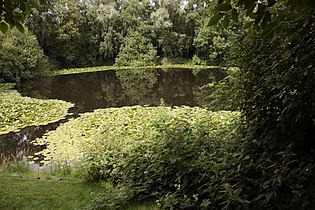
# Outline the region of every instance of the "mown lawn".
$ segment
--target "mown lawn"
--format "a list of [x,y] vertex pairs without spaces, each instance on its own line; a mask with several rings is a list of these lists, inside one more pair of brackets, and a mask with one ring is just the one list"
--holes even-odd
[[96,192],[101,192],[102,188],[101,183],[87,183],[73,180],[69,181],[65,180],[58,181],[54,180],[43,180],[32,178],[6,177],[0,176],[0,209],[4,209],[8,210],[13,209],[25,210],[62,209],[68,210],[73,209],[77,209],[85,206],[91,202]]

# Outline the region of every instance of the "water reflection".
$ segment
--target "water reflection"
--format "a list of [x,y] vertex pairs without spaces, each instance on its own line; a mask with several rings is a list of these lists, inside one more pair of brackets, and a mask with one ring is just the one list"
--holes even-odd
[[[202,90],[201,87],[212,81],[221,79],[225,76],[220,69],[200,69],[196,70],[186,69],[139,69],[135,70],[130,70],[108,71],[68,75],[36,79],[23,82],[18,88],[19,92],[24,96],[27,96],[44,99],[59,99],[75,103],[75,107],[70,110],[76,116],[80,113],[92,111],[99,108],[118,107],[134,105],[144,105],[155,106],[160,105],[162,99],[167,106],[178,106],[182,105],[195,106],[199,106],[208,93]],[[0,135],[0,160],[5,156],[13,157],[19,160],[23,160],[30,154],[39,149],[29,146],[29,142],[43,135],[49,130],[55,129],[66,120],[44,126],[33,126],[23,129],[19,132],[4,135]]]
[[22,95],[45,99],[59,99],[75,103],[75,108],[74,112],[81,113],[92,111],[99,108],[118,107],[134,105],[148,105],[155,106],[160,104],[161,98],[170,106],[188,105],[193,106],[198,106],[198,100],[195,100],[194,93],[200,87],[214,80],[222,79],[222,72],[218,69],[201,69],[197,70],[185,69],[137,69],[135,70],[130,70],[108,71],[68,75],[59,76],[26,81],[19,86],[19,91]]
[[43,136],[47,131],[56,129],[60,124],[68,120],[64,119],[57,122],[42,126],[30,126],[20,130],[19,132],[12,132],[5,134],[0,135],[0,160],[12,159],[19,160],[27,160],[28,156],[42,149],[41,147],[28,144],[33,140],[34,140],[38,137]]

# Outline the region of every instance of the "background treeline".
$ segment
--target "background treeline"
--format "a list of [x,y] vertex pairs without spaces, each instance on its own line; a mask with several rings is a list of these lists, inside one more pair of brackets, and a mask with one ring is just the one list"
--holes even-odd
[[39,45],[57,68],[82,67],[117,63],[117,65],[150,65],[169,62],[170,58],[193,58],[193,63],[215,65],[224,64],[229,47],[229,38],[233,30],[211,28],[206,25],[211,14],[210,4],[204,1],[192,0],[187,1],[181,0],[117,0],[52,0],[31,15],[27,21],[28,28],[38,39]]

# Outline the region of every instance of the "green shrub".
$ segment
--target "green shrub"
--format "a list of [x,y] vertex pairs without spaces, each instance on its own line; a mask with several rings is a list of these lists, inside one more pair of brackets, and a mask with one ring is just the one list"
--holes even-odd
[[188,59],[180,57],[163,57],[165,58],[161,59],[160,63],[162,64],[160,65],[171,65],[182,64],[186,64],[188,63]]
[[206,65],[206,61],[202,59],[196,55],[195,54],[192,58],[191,62],[190,60],[191,65]]
[[[287,14],[280,17],[282,24],[277,27],[282,31],[272,39],[261,40],[262,34],[255,32],[247,35],[241,44],[240,54],[241,74],[243,78],[241,83],[243,87],[242,93],[243,97],[242,109],[247,123],[243,152],[245,158],[240,158],[240,168],[239,175],[243,178],[239,184],[244,187],[240,196],[252,202],[248,205],[248,209],[315,209],[314,193],[315,185],[315,166],[314,162],[315,144],[315,126],[314,122],[315,114],[315,70],[314,66],[315,48],[314,24],[315,20],[314,13],[292,13],[289,9]],[[281,8],[285,12],[288,8]]]
[[157,51],[153,46],[149,39],[145,37],[138,32],[131,32],[126,39],[124,43],[121,47],[120,51],[117,58],[115,59],[116,65],[121,66],[151,66],[156,64],[158,56],[157,55]]
[[240,74],[240,68],[227,68],[226,72],[227,76],[223,79],[219,81],[215,81],[207,84],[198,88],[198,89],[194,91],[195,95],[196,95],[195,100],[197,100],[199,104],[213,111],[224,110],[234,111],[239,110],[242,102],[242,97],[241,90],[242,92],[241,84],[242,78]]
[[[225,191],[227,170],[233,163],[234,154],[237,153],[237,127],[239,116],[239,112],[212,112],[199,108],[182,107],[178,108],[156,107],[139,107],[112,108],[101,110],[97,110],[92,113],[83,114],[81,117],[66,123],[50,133],[42,139],[37,139],[35,144],[49,143],[49,147],[41,153],[45,156],[48,164],[55,160],[54,164],[67,162],[71,164],[88,180],[107,180],[127,188],[128,199],[155,199],[161,208],[208,208],[214,204],[218,205],[228,199]],[[104,200],[105,204],[109,200]]]
[[17,82],[21,79],[28,79],[33,77],[33,76],[46,74],[53,68],[45,57],[43,52],[39,45],[38,41],[34,35],[27,31],[23,34],[14,29],[4,34],[0,34],[0,82]]

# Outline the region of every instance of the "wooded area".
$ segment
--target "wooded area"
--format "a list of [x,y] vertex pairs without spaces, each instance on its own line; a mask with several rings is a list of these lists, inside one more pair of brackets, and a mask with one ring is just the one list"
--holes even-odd
[[[237,113],[209,112],[202,109],[184,108],[180,111],[163,108],[154,109],[136,108],[100,111],[85,115],[38,140],[38,144],[58,141],[61,134],[67,144],[72,145],[71,138],[84,139],[87,146],[82,151],[89,156],[82,166],[86,180],[109,180],[119,188],[117,200],[107,200],[106,195],[101,195],[91,207],[95,209],[113,205],[121,206],[127,200],[155,200],[161,209],[315,209],[315,167],[315,69],[314,65],[315,51],[315,6],[313,0],[220,0],[216,1],[188,0],[55,0],[39,5],[27,0],[17,0],[21,4],[16,4],[12,1],[1,1],[1,12],[0,29],[4,34],[0,35],[0,81],[9,82],[49,73],[52,69],[106,65],[127,66],[142,66],[175,63],[237,67],[222,81],[207,86],[211,100],[207,108],[211,110],[240,110],[241,118]],[[6,9],[9,2],[20,9],[25,17]],[[105,128],[103,132],[96,133],[94,118]],[[104,131],[112,130],[115,123],[119,137],[111,139],[115,135]],[[138,123],[147,127],[136,133]],[[103,147],[94,149],[91,139]],[[54,145],[57,151],[65,149]],[[53,154],[49,149],[42,153]],[[21,8],[22,2],[29,6]],[[134,129],[129,132],[124,126]],[[8,28],[14,25],[18,30]],[[20,23],[25,19],[25,27]],[[31,7],[38,8],[32,12]],[[76,127],[81,130],[70,130]]]

